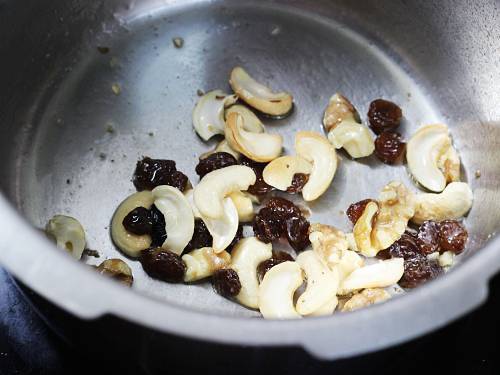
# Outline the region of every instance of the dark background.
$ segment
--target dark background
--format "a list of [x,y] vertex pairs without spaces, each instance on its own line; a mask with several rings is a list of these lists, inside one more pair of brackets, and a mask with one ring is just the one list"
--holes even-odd
[[[171,345],[162,346],[141,354],[140,341],[128,344],[137,346],[137,357],[126,358],[109,350],[99,349],[88,337],[89,326],[71,323],[71,331],[80,343],[76,345],[64,340],[50,330],[6,273],[0,269],[0,374],[112,374],[121,373],[144,374],[153,373],[178,374],[200,372],[207,374],[309,374],[327,373],[332,374],[425,374],[431,371],[455,374],[500,374],[499,324],[500,310],[500,275],[492,280],[489,301],[477,310],[447,327],[424,337],[394,348],[352,359],[333,362],[321,362],[314,359],[298,348],[274,349],[239,348],[195,342],[181,339],[173,340]],[[124,345],[120,337],[110,337],[108,347]],[[140,358],[154,358],[156,363],[161,363],[161,370],[147,361]],[[57,313],[51,316],[54,321],[65,319]]]

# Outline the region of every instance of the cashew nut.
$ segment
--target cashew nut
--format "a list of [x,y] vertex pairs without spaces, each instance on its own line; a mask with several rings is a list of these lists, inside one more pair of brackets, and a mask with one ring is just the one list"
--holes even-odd
[[452,182],[440,193],[427,193],[417,194],[415,198],[416,202],[415,213],[411,220],[416,223],[420,224],[427,220],[441,221],[448,219],[457,219],[463,217],[471,208],[473,200],[473,194],[468,184],[463,182]]
[[438,262],[441,267],[448,267],[452,265],[454,261],[455,254],[454,253],[450,251],[447,251],[442,254],[439,255]]
[[230,254],[225,251],[216,254],[211,247],[205,247],[203,248],[194,250],[182,256],[182,259],[186,265],[186,271],[184,277],[184,282],[190,282],[197,281],[210,276],[216,271],[229,265],[231,258]]
[[224,118],[224,109],[237,101],[236,95],[229,95],[220,90],[213,90],[202,96],[194,108],[192,116],[194,128],[200,137],[206,141],[216,134],[224,134],[224,129],[225,125]]
[[353,311],[367,306],[385,301],[391,297],[389,293],[383,289],[379,288],[365,289],[361,292],[353,296],[347,301],[345,303],[342,309],[343,312],[349,311]]
[[229,197],[223,199],[224,216],[220,218],[214,219],[208,217],[202,216],[202,219],[213,238],[212,247],[216,253],[220,253],[230,245],[236,234],[238,229],[238,212],[231,198]]
[[238,215],[239,222],[251,222],[253,219],[255,214],[253,208],[253,200],[247,195],[248,193],[240,191],[237,191],[230,194],[229,195],[233,202],[236,208]]
[[307,315],[308,316],[322,316],[331,315],[335,310],[338,304],[338,298],[335,296],[331,299],[321,307],[312,313]]
[[296,290],[302,285],[303,281],[302,270],[297,262],[286,261],[271,268],[265,275],[260,285],[258,302],[260,311],[265,319],[279,319],[300,318],[301,316],[296,310],[293,303],[293,296]]
[[269,185],[281,191],[285,191],[291,186],[294,175],[298,173],[306,174],[310,174],[313,166],[306,160],[298,156],[282,156],[270,162],[263,170],[263,180]]
[[241,115],[243,119],[244,129],[245,130],[252,133],[265,133],[265,127],[257,116],[251,110],[246,107],[242,105],[234,105],[230,107],[224,112],[226,121],[230,114],[235,113]]
[[259,308],[259,285],[257,275],[257,266],[262,262],[272,257],[272,245],[263,243],[254,237],[248,237],[239,241],[232,250],[231,268],[238,274],[241,285],[241,289],[239,293],[236,297],[237,301],[246,306],[252,308]]
[[96,268],[99,273],[106,276],[110,277],[122,283],[127,286],[131,286],[133,282],[132,270],[130,268],[123,260],[119,259],[109,259],[104,261]]
[[55,240],[57,247],[65,250],[69,253],[76,259],[80,259],[85,248],[85,233],[83,227],[78,220],[72,217],[61,215],[56,215],[48,221],[45,230],[47,235]]
[[404,263],[403,258],[393,258],[359,268],[355,270],[342,281],[340,289],[343,291],[343,294],[366,288],[383,288],[397,283],[402,277],[404,270]]
[[200,160],[204,159],[213,154],[219,152],[225,152],[230,154],[237,160],[241,159],[241,154],[231,148],[226,140],[225,139],[221,141],[220,141],[213,150],[207,152],[200,155]]

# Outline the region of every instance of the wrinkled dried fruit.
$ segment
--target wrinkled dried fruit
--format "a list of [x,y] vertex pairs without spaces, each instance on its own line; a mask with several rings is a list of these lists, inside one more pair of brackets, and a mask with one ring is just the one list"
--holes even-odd
[[346,213],[353,225],[356,224],[356,223],[363,213],[367,204],[372,201],[374,200],[371,199],[367,199],[351,204],[348,208],[346,212]]
[[370,126],[375,133],[379,134],[385,131],[392,131],[398,128],[400,124],[402,116],[402,109],[393,102],[381,99],[378,99],[371,102],[369,107],[368,116]]
[[164,281],[173,283],[182,282],[186,270],[186,266],[180,256],[168,250],[160,248],[152,248],[141,251],[139,260],[144,270],[150,277]]
[[293,177],[291,186],[288,187],[286,191],[291,194],[293,194],[300,193],[305,185],[308,181],[309,177],[309,175],[301,173],[296,173]]
[[256,183],[250,186],[247,191],[251,194],[255,195],[260,196],[264,195],[274,190],[274,188],[266,183],[263,178],[263,171],[267,163],[259,163],[252,160],[244,156],[243,156],[239,164],[250,167],[255,172],[256,176]]
[[286,237],[290,245],[293,249],[297,251],[301,251],[305,249],[310,243],[309,236],[309,229],[310,223],[305,217],[301,216],[292,216],[286,219]]
[[377,136],[375,143],[375,153],[378,158],[384,163],[389,164],[395,164],[402,161],[406,145],[402,137],[399,133],[395,132],[384,132]]
[[274,197],[265,202],[265,207],[269,208],[275,213],[280,216],[284,218],[290,216],[298,216],[302,215],[300,209],[292,202],[286,199],[278,197]]
[[184,252],[188,252],[195,249],[199,249],[205,247],[211,247],[213,239],[205,224],[201,219],[197,219],[195,222],[194,230],[192,238],[184,250]]
[[441,252],[450,251],[456,254],[460,253],[464,250],[468,237],[468,233],[466,229],[463,224],[458,221],[454,220],[445,220],[438,223],[440,232],[439,235]]
[[212,277],[213,286],[216,292],[221,295],[228,298],[236,296],[240,292],[241,288],[241,284],[237,273],[232,269],[222,269],[215,272]]
[[234,156],[226,152],[216,152],[203,159],[201,159],[196,167],[195,171],[199,175],[200,179],[207,174],[215,170],[223,168],[229,166],[238,164],[238,163]]
[[138,235],[150,234],[152,230],[153,223],[152,218],[150,212],[147,208],[141,207],[137,207],[128,214],[123,220],[123,225],[128,232]]
[[422,254],[427,255],[440,250],[440,246],[439,244],[440,240],[439,233],[439,226],[436,222],[432,221],[426,221],[419,227],[417,237],[417,242],[420,250]]
[[273,267],[277,265],[286,261],[293,261],[293,257],[288,253],[281,251],[273,252],[273,257],[260,263],[257,268],[257,274],[260,283],[267,272]]
[[264,207],[257,213],[254,219],[253,225],[253,229],[254,233],[259,240],[265,243],[268,243],[272,241],[280,238],[282,233],[283,223],[282,218],[274,213],[272,209]]
[[133,182],[138,191],[151,190],[160,185],[167,185],[175,187],[184,192],[188,181],[188,178],[183,173],[176,170],[176,165],[174,161],[170,160],[156,159],[152,159],[148,157],[144,157],[143,159],[137,162],[136,169],[133,178]]
[[152,222],[151,236],[152,240],[151,245],[153,247],[161,247],[167,238],[165,218],[164,216],[158,209],[154,204],[150,210],[150,214]]

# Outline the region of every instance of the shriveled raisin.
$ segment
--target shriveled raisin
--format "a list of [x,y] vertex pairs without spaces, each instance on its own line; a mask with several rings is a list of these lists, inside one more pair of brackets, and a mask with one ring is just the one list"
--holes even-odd
[[380,251],[376,254],[376,256],[379,260],[380,259],[384,260],[391,259],[391,255],[389,249],[385,249]]
[[379,134],[385,131],[392,131],[398,128],[400,124],[402,117],[402,111],[400,107],[393,102],[382,99],[378,99],[371,102],[369,107],[368,116],[370,126],[375,133]]
[[286,191],[291,194],[295,194],[301,192],[303,188],[308,181],[309,177],[309,175],[301,173],[295,173],[292,180],[291,186],[288,187]]
[[286,261],[293,261],[293,257],[289,254],[280,250],[279,252],[273,252],[273,257],[260,263],[257,268],[257,275],[260,283],[267,272],[273,267],[277,265]]
[[372,199],[365,199],[350,205],[347,210],[346,213],[353,225],[357,222],[363,213],[365,208],[368,203],[372,201]]
[[421,253],[426,255],[440,250],[439,227],[437,223],[433,221],[426,221],[418,228],[417,241]]
[[301,251],[305,249],[310,244],[308,231],[310,225],[307,219],[302,216],[292,216],[286,219],[286,237],[290,245],[293,249],[297,251]]
[[167,238],[167,235],[165,225],[166,225],[164,216],[158,209],[154,204],[150,210],[150,214],[152,222],[152,226],[151,233],[152,240],[151,247],[158,247],[162,245]]
[[300,209],[292,202],[286,199],[279,197],[273,197],[266,201],[265,206],[284,219],[289,216],[301,216],[302,214]]
[[396,132],[383,132],[378,135],[375,141],[375,154],[383,163],[388,164],[395,164],[401,162],[403,158],[404,152],[406,148],[406,144],[403,140],[402,136]]
[[133,210],[127,214],[123,220],[123,225],[128,232],[138,235],[143,235],[151,233],[153,224],[150,212],[151,211],[143,207],[138,207]]
[[439,241],[440,247],[442,252],[450,251],[456,254],[460,253],[465,249],[465,245],[467,241],[468,237],[468,233],[466,229],[463,224],[458,221],[454,220],[445,220],[440,222],[439,223]]
[[160,248],[151,248],[140,252],[139,260],[145,272],[153,278],[168,282],[174,282],[172,283],[182,282],[186,270],[186,266],[180,256],[168,250]]
[[229,166],[238,164],[234,156],[226,152],[217,152],[210,155],[204,159],[201,159],[195,169],[196,173],[202,178],[207,174],[215,170],[223,168]]
[[293,257],[288,253],[284,251],[273,251],[272,254],[272,258],[280,262],[290,261],[294,261]]
[[429,261],[425,255],[419,254],[411,258],[405,259],[404,264],[404,272],[402,277],[399,282],[399,286],[406,288],[413,288],[421,284],[438,276],[442,272],[442,268],[434,261]]
[[421,255],[417,240],[415,237],[405,232],[399,239],[388,248],[389,252],[392,257],[401,257],[405,259],[410,259],[419,255]]
[[236,296],[241,290],[241,285],[238,274],[232,269],[226,268],[228,269],[221,269],[215,272],[212,277],[213,286],[216,292],[221,295],[228,298]]
[[195,249],[199,249],[205,247],[211,247],[213,239],[204,222],[200,219],[196,219],[195,222],[193,235],[190,241],[184,250],[185,252],[190,251]]
[[250,159],[243,156],[239,164],[250,167],[255,172],[256,176],[256,183],[250,186],[247,191],[251,194],[259,196],[262,196],[274,190],[274,188],[266,183],[263,178],[263,171],[267,163],[262,163],[256,162]]
[[188,182],[188,178],[186,175],[179,171],[174,171],[170,176],[170,178],[166,181],[166,185],[168,185],[174,187],[183,192],[186,190]]
[[261,241],[267,243],[280,238],[283,231],[284,222],[282,218],[274,213],[273,210],[267,207],[261,208],[255,216],[253,224],[253,230],[256,237]]
[[138,191],[147,190],[151,190],[160,185],[168,185],[173,186],[184,192],[188,179],[182,172],[177,171],[175,162],[171,160],[157,159],[152,159],[148,157],[144,157],[143,159],[137,162],[136,168],[133,179],[133,182]]

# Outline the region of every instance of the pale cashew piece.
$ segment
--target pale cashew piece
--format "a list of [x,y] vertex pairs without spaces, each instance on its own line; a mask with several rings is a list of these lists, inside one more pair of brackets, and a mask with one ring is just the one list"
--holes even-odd
[[225,152],[231,154],[236,160],[240,160],[241,156],[241,154],[230,147],[227,141],[224,139],[218,143],[214,149],[200,155],[199,159],[202,160],[215,153],[221,152]]
[[303,187],[302,194],[305,201],[312,201],[320,197],[329,187],[335,175],[337,167],[337,157],[335,149],[328,141],[327,139],[318,133],[307,131],[301,131],[296,134],[295,141],[295,148],[297,155],[312,163],[312,169],[308,181]]
[[272,257],[272,245],[263,243],[254,237],[248,237],[239,241],[232,250],[231,268],[237,273],[241,284],[241,289],[238,295],[235,297],[238,302],[245,306],[252,308],[259,308],[259,285],[257,275],[257,266],[262,262]]
[[70,254],[76,259],[80,259],[85,248],[86,241],[85,240],[85,233],[82,225],[75,218],[63,215],[56,215],[48,221],[45,230],[47,235],[55,240],[57,247],[67,251]]
[[450,267],[452,264],[453,266],[455,254],[454,253],[450,251],[447,251],[442,254],[439,255],[438,262],[441,267]]
[[338,298],[335,296],[330,300],[318,309],[316,310],[312,313],[307,315],[308,316],[324,316],[333,314],[333,313],[338,305]]
[[112,219],[111,226],[111,237],[116,246],[127,255],[134,258],[139,256],[141,251],[150,247],[152,239],[150,235],[138,235],[128,232],[123,225],[123,219],[133,210],[138,207],[151,208],[154,201],[153,194],[149,191],[141,191],[133,194],[126,198],[117,208]]
[[200,137],[206,141],[215,135],[220,134],[224,134],[225,121],[224,116],[224,109],[229,106],[235,103],[237,99],[236,95],[229,95],[220,90],[214,90],[207,93],[200,98],[194,109],[192,114],[193,126]]
[[184,191],[184,195],[188,201],[191,207],[193,215],[195,219],[201,219],[202,217],[199,211],[194,203],[193,189],[188,189]]
[[133,282],[133,278],[132,271],[128,265],[124,261],[120,259],[108,259],[104,261],[95,269],[101,274],[116,280],[125,285],[130,287]]
[[212,247],[216,253],[220,253],[230,245],[236,234],[238,229],[238,212],[231,198],[227,196],[223,202],[224,213],[223,217],[215,219],[202,216],[202,219],[213,238]]
[[411,220],[417,224],[421,224],[427,220],[441,221],[448,219],[457,219],[462,217],[469,211],[472,206],[473,200],[473,194],[468,184],[463,182],[452,182],[440,193],[425,193],[417,194],[415,198],[416,203],[415,208],[415,214]]
[[426,188],[434,192],[440,192],[444,190],[448,182],[458,181],[460,177],[460,160],[456,151],[453,147],[449,131],[447,126],[443,124],[432,124],[420,127],[408,142],[406,156],[409,169],[416,181]]
[[234,105],[230,107],[224,112],[226,121],[230,114],[235,113],[241,115],[243,119],[244,129],[249,132],[256,133],[265,133],[265,128],[261,121],[251,110],[246,107],[242,105]]
[[404,270],[404,263],[403,258],[393,258],[359,268],[353,271],[341,284],[340,289],[346,293],[355,291],[360,289],[371,288],[383,288],[397,283],[402,277]]
[[259,309],[265,319],[281,319],[300,318],[301,316],[294,307],[293,298],[294,293],[303,284],[303,277],[301,268],[297,262],[286,261],[271,268],[265,275],[259,289]]
[[339,284],[339,276],[336,267],[332,271],[324,264],[313,250],[308,250],[300,253],[297,258],[296,261],[304,271],[306,275],[307,283],[306,290],[300,296],[297,301],[296,308],[297,312],[302,315],[309,315],[320,309],[331,300],[335,298]]
[[230,194],[229,195],[233,202],[236,208],[238,215],[239,222],[243,222],[243,223],[252,221],[255,215],[253,207],[253,202],[252,198],[248,196],[246,192],[238,191]]
[[303,158],[296,156],[282,156],[271,161],[263,170],[263,180],[269,185],[281,191],[286,191],[288,187],[290,187],[292,183],[294,175],[300,173],[309,175],[312,170],[312,164]]
[[387,300],[391,297],[389,293],[383,289],[379,288],[368,288],[370,289],[365,289],[361,292],[351,297],[344,305],[342,309],[343,312],[349,311],[353,311],[370,305],[383,302]]
[[186,265],[186,271],[184,277],[184,282],[192,282],[200,280],[210,276],[216,271],[228,266],[231,260],[231,255],[225,251],[216,254],[211,247],[205,247],[203,248],[194,250],[182,256],[182,259]]
[[275,92],[253,79],[242,67],[235,67],[231,73],[229,82],[236,95],[248,104],[253,107],[264,113],[275,116],[281,116],[285,115],[291,111],[293,104],[293,96],[286,92]]

